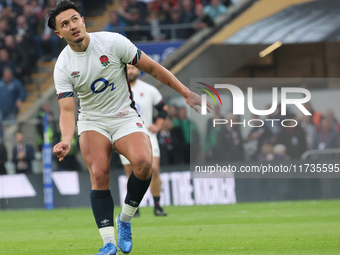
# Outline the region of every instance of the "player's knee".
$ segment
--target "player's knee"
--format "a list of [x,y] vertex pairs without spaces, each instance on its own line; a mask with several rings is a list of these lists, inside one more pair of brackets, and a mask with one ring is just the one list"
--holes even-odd
[[135,158],[134,163],[134,172],[137,177],[138,178],[142,179],[146,179],[150,176],[152,168],[152,160],[151,156],[150,158],[143,156],[139,156],[141,157]]
[[92,184],[93,188],[98,189],[108,189],[110,181],[110,172],[106,170],[97,169],[93,169],[95,170],[92,170],[92,176],[91,181],[92,179]]

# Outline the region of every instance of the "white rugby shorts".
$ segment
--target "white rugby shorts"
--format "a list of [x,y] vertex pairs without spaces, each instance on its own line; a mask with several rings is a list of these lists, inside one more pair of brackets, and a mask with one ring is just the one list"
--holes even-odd
[[80,136],[82,132],[89,131],[96,131],[101,134],[107,137],[112,144],[121,138],[132,133],[137,132],[141,132],[145,133],[149,135],[147,130],[141,117],[137,113],[137,112],[132,109],[124,112],[127,114],[122,114],[121,117],[96,117],[92,118],[87,116],[81,116],[80,121],[79,119],[77,123],[78,131],[78,136]]

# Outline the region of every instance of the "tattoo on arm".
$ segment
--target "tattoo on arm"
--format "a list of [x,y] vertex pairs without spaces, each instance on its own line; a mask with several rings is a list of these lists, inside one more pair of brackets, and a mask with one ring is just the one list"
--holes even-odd
[[155,77],[153,78],[157,78],[157,74],[153,76]]
[[136,68],[140,69],[138,64],[136,64],[135,67],[138,67]]

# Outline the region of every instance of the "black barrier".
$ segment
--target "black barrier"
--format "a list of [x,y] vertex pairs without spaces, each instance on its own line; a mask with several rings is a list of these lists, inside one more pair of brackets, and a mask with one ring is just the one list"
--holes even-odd
[[[340,179],[318,179],[314,178],[310,179],[284,178],[277,179],[261,178],[246,179],[236,179],[235,187],[237,202],[260,201],[301,200],[310,199],[340,199]],[[216,191],[220,191],[219,187],[213,187],[221,184],[222,178],[207,178],[206,182],[202,182],[202,178],[190,180],[189,166],[177,166],[173,167],[163,167],[162,172],[164,175],[175,176],[178,183],[174,183],[175,178],[169,178],[168,185],[171,194],[169,196],[170,204],[181,205],[207,204],[222,203],[233,203],[216,197]],[[0,209],[44,208],[43,183],[43,178],[41,173],[36,175],[28,175],[28,179],[37,194],[33,197],[5,198],[0,199]],[[88,172],[81,172],[78,174],[79,180],[79,194],[75,195],[62,195],[59,189],[55,185],[55,208],[68,207],[90,207],[90,202],[89,195],[91,187],[90,178]],[[119,170],[111,171],[111,191],[116,206],[120,205],[120,190],[118,179],[119,176],[124,175],[124,170]],[[175,197],[174,192],[175,188],[181,197],[188,196],[190,201],[181,203],[174,201]],[[197,198],[197,187],[194,187],[194,183],[200,183],[205,183],[204,191],[200,191],[203,198]],[[181,176],[186,176],[186,180],[187,189],[178,185],[182,183]],[[213,196],[213,192],[215,196],[214,201],[211,200]],[[207,198],[210,200],[201,202],[199,202]],[[217,193],[221,198],[224,194]]]

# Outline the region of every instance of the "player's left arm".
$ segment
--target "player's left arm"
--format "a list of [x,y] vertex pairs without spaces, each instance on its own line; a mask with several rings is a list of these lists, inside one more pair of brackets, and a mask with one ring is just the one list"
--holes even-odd
[[[197,112],[199,112],[197,105],[201,106],[201,97],[192,91],[184,85],[168,70],[152,59],[143,52],[141,52],[140,58],[135,65],[136,67],[152,76],[161,82],[165,84],[179,93],[183,96],[187,104],[191,107]],[[213,109],[210,103],[211,102],[207,102],[207,109],[209,113],[211,108]]]

